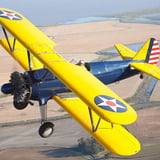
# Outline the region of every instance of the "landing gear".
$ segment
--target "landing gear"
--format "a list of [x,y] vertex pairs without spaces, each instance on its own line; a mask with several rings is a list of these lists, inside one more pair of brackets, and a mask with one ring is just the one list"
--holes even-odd
[[43,100],[40,102],[40,106],[41,120],[41,125],[39,129],[39,135],[43,138],[47,138],[53,134],[54,128],[54,124],[52,122],[48,122],[47,119],[47,105],[45,100]]
[[54,130],[54,124],[50,122],[46,122],[42,124],[39,129],[39,135],[44,138],[47,138],[52,135],[52,134]]
[[144,79],[144,74],[142,73],[140,73],[140,79]]

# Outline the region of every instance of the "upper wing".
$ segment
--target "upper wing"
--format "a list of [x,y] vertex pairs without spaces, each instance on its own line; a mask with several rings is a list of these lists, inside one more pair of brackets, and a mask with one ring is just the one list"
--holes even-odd
[[[127,124],[131,123],[135,121],[137,117],[137,115],[130,105],[129,105],[113,92],[101,82],[90,73],[82,67],[71,64],[53,50],[55,43],[40,31],[24,17],[18,13],[13,11],[4,9],[0,9],[0,22],[2,26],[3,26],[19,41],[39,60],[58,78],[75,93],[90,107],[101,117],[106,120],[112,123],[121,124]],[[4,16],[4,12],[8,12],[11,14],[16,16],[16,18],[9,19]]]
[[[1,25],[7,29],[11,34],[23,44],[24,44],[27,49],[31,47],[27,46],[27,48],[26,45],[32,45],[33,48],[33,45],[40,46],[44,45],[51,46],[51,47],[56,45],[52,40],[45,35],[33,25],[31,25],[31,24],[25,17],[18,13],[14,11],[7,9],[0,8],[0,21]],[[25,43],[28,42],[30,43]]]
[[[29,46],[26,46],[28,44],[25,42],[30,41],[29,45],[32,45],[32,48],[35,44],[37,47],[38,48],[43,48],[43,46],[48,45],[46,46],[52,47],[56,45],[52,40],[47,37],[40,31],[35,27],[29,24],[31,23],[23,17],[23,16],[16,12],[8,9],[5,9],[1,8],[0,11],[0,24],[2,25],[3,29],[5,29],[11,33],[14,37],[15,38],[9,38],[7,37],[1,40],[0,42],[1,44],[13,58],[17,60],[24,69],[28,71],[29,69],[29,64],[32,68],[33,69],[37,69],[42,68],[45,66],[40,61],[31,54],[30,55],[30,62],[28,62],[28,53],[32,51],[27,49],[29,48]],[[19,35],[21,35],[21,37],[19,40]],[[25,44],[27,44],[26,45],[22,45]]]
[[[113,125],[110,123],[102,119],[100,120],[98,115],[94,112],[93,111],[91,116],[89,113],[88,106],[82,101],[78,98],[65,98],[63,99],[57,96],[53,97],[53,99],[61,105],[66,111],[70,113],[72,117],[76,119],[89,133],[106,148],[110,151],[116,154],[121,155],[126,155],[124,156],[136,154],[140,149],[140,145],[137,139],[126,130],[126,129],[119,125],[113,124]],[[97,129],[93,131],[93,126]]]
[[123,60],[130,60],[134,58],[136,54],[137,53],[127,47],[121,44],[116,44],[114,45],[117,50],[121,56]]

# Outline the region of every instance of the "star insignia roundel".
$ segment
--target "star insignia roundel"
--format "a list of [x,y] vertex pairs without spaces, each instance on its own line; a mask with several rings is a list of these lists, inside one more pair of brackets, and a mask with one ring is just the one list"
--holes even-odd
[[100,96],[96,96],[94,100],[95,104],[101,108],[108,111],[122,113],[122,112],[126,112],[127,110],[127,108],[123,103],[116,99],[108,96],[102,95],[98,95]]
[[0,12],[0,17],[1,17],[12,20],[21,20],[22,18],[20,16],[13,12],[2,10]]

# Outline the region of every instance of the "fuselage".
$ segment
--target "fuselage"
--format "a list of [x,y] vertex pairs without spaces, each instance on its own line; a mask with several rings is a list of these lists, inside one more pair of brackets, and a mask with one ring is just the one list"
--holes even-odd
[[[31,95],[31,100],[38,100],[40,103],[42,100],[47,102],[50,99],[55,95],[62,93],[65,93],[70,92],[72,91],[68,88],[47,69],[38,69],[40,70],[35,70],[27,72],[24,73],[25,76],[29,77],[31,85],[32,94]],[[96,77],[102,82],[107,85],[107,84],[114,83],[114,82],[122,80],[135,75],[139,73],[139,71],[134,69],[129,68],[131,67],[128,65],[134,61],[105,61],[101,62],[95,62],[85,63],[84,67],[92,74]],[[85,87],[84,90],[85,92]]]

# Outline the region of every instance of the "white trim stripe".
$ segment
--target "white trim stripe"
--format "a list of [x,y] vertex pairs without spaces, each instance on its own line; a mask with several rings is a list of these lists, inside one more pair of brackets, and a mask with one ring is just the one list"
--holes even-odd
[[153,63],[157,63],[159,61],[157,60],[151,60],[150,59],[149,64]]
[[155,48],[159,49],[159,45],[157,44],[155,45],[154,46],[153,44],[152,49]]
[[157,55],[152,55],[151,54],[150,59],[153,58],[157,58],[155,57],[159,58],[159,54]]
[[151,54],[154,53],[160,54],[160,51],[158,50],[153,50],[152,49]]

